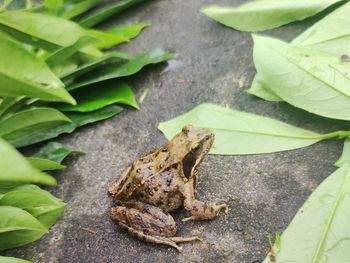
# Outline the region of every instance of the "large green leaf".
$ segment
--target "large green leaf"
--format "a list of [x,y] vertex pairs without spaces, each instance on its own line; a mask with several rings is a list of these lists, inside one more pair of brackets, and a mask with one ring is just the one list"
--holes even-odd
[[115,105],[111,105],[99,110],[91,112],[84,113],[72,112],[67,112],[66,114],[72,122],[71,123],[63,124],[53,128],[48,128],[44,130],[37,131],[27,135],[26,137],[21,138],[21,140],[18,140],[13,144],[17,147],[21,147],[26,146],[49,139],[54,138],[61,134],[66,133],[70,133],[74,131],[77,127],[109,118],[121,112],[124,109]]
[[[26,35],[39,40],[43,41],[43,43],[37,41],[38,46],[42,45],[42,48],[52,50],[60,46],[69,46],[75,43],[80,38],[87,35],[85,30],[77,24],[71,21],[64,19],[39,13],[35,13],[19,10],[12,11],[0,12],[0,25],[11,32],[15,31],[14,34],[18,37],[17,31],[25,35],[19,35],[22,37]],[[100,56],[101,52],[93,46],[88,46],[81,49],[82,52],[95,56]],[[45,41],[47,45],[44,45]]]
[[[284,232],[281,239],[281,247],[280,251],[277,255],[277,262],[301,262],[320,263],[327,262],[331,263],[346,262],[350,262],[350,251],[348,248],[350,244],[350,229],[348,226],[350,214],[350,168],[349,163],[345,163],[342,167],[337,170],[326,179],[311,195],[300,209],[289,226]],[[263,263],[272,262],[267,257]]]
[[255,154],[267,153],[290,150],[305,147],[313,144],[323,139],[349,134],[350,132],[338,132],[322,135],[284,123],[283,122],[249,113],[233,110],[215,105],[211,104],[201,104],[189,112],[166,122],[160,123],[158,128],[170,139],[186,125],[191,124],[197,127],[208,128],[214,132],[215,136],[214,144],[210,152],[211,154],[232,155]]
[[46,129],[55,127],[59,126],[63,123],[71,122],[72,121],[63,114],[57,110],[52,108],[33,108],[31,109],[25,110],[14,114],[0,122],[0,136],[7,140],[11,143],[15,145],[19,141],[26,137]]
[[60,76],[65,82],[82,75],[87,73],[101,66],[105,66],[109,63],[116,60],[127,60],[132,58],[131,56],[126,53],[117,51],[112,51],[114,52],[107,53],[103,56],[99,58],[95,59],[69,71],[64,74],[60,75]]
[[331,53],[337,56],[340,56],[344,54],[349,54],[350,36],[350,18],[349,14],[350,10],[350,3],[347,3],[337,9],[324,18],[320,20],[297,37],[291,42],[294,45],[305,47],[309,47],[314,49]]
[[0,263],[31,263],[31,261],[29,261],[17,258],[12,257],[8,257],[0,256]]
[[44,227],[37,219],[27,212],[21,209],[16,207],[6,206],[0,206],[0,215],[1,213],[0,222],[0,251],[10,248],[21,246],[32,242],[40,238],[47,232],[47,228]]
[[33,157],[41,158],[50,160],[59,163],[61,163],[68,155],[73,154],[84,154],[84,152],[75,150],[70,150],[60,143],[56,142],[49,142],[49,143],[42,147]]
[[87,89],[79,90],[72,94],[77,100],[78,102],[77,106],[70,107],[64,104],[56,105],[54,107],[62,111],[71,111],[88,112],[97,110],[109,105],[117,103],[121,104],[125,104],[133,107],[138,109],[138,105],[136,101],[135,96],[129,85],[125,83],[108,82],[104,82],[100,87],[90,87]]
[[344,146],[343,149],[342,154],[338,160],[334,163],[334,166],[339,167],[340,167],[345,163],[349,162],[350,160],[350,138],[346,138],[344,142]]
[[0,31],[0,57],[0,95],[17,96],[27,96],[33,98],[38,98],[49,101],[61,101],[75,104],[74,100],[64,88],[63,83],[53,74],[48,66],[41,60],[35,57],[36,56],[25,49],[22,44]]
[[9,206],[21,208],[29,213],[39,221],[44,227],[49,228],[54,224],[61,215],[66,205],[62,200],[58,199],[46,191],[41,189],[35,185],[23,185],[12,188],[0,197],[0,206]]
[[255,32],[274,28],[295,21],[301,20],[314,15],[334,4],[343,1],[341,0],[310,0],[306,1],[284,0],[255,0],[237,7],[227,7],[211,6],[203,8],[201,12],[210,17],[225,25],[242,31]]
[[47,171],[58,170],[62,170],[66,168],[66,166],[62,165],[61,164],[51,160],[34,157],[27,157],[26,160],[34,167],[40,170],[41,171]]
[[145,66],[150,64],[154,64],[159,63],[171,59],[173,55],[170,53],[166,52],[159,48],[155,48],[140,55],[126,62],[110,65],[94,71],[87,76],[83,79],[72,85],[67,88],[69,90],[73,90],[89,85],[99,82],[111,79],[133,75],[139,71]]
[[11,183],[38,183],[50,185],[56,185],[56,180],[49,175],[41,172],[37,169],[32,166],[28,161],[7,142],[0,138],[0,155],[7,158],[0,158],[0,185],[7,185]]
[[108,18],[122,11],[131,6],[144,1],[145,0],[121,0],[114,4],[111,4],[107,6],[97,10],[92,14],[82,19],[79,23],[84,27],[90,28],[98,24]]
[[[350,37],[350,31],[349,29],[350,19],[348,15],[350,11],[350,3],[346,3],[334,11],[324,18],[320,20],[297,37],[291,42],[292,45],[310,48],[321,51],[327,52],[339,57],[349,53]],[[271,101],[284,101],[276,96],[269,88],[267,84],[262,80],[258,73],[252,84],[252,86],[247,92],[263,99]]]
[[279,40],[267,37],[254,36],[254,63],[262,79],[268,84],[269,88],[279,97],[292,105],[322,116],[337,119],[350,120],[350,78],[347,76],[350,72],[350,63],[341,61],[338,57],[331,54],[309,49],[292,46]]

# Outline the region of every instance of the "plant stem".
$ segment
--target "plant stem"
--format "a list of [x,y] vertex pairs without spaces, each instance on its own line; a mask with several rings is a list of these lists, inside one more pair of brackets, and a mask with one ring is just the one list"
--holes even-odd
[[332,138],[337,137],[340,139],[347,137],[350,137],[350,131],[345,131],[339,130],[341,131],[337,131],[321,135],[320,138],[323,139],[328,139]]

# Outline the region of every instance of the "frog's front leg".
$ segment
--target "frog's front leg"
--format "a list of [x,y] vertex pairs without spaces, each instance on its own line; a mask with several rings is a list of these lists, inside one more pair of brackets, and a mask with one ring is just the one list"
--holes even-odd
[[162,244],[171,246],[175,248],[179,251],[183,249],[176,243],[184,242],[188,242],[196,240],[201,240],[198,236],[190,237],[174,237],[176,233],[176,225],[174,220],[170,214],[163,212],[160,208],[137,201],[130,201],[122,203],[118,206],[111,209],[111,215],[112,219],[119,223],[120,226],[126,228],[129,232],[131,234],[141,240],[158,244]]
[[221,209],[225,209],[225,212],[227,212],[228,208],[227,204],[215,202],[207,203],[195,199],[195,182],[193,178],[190,178],[188,182],[185,183],[184,187],[184,191],[183,193],[185,198],[184,202],[184,206],[186,210],[190,212],[192,216],[183,219],[182,221],[197,220],[208,220],[212,219],[217,216]]

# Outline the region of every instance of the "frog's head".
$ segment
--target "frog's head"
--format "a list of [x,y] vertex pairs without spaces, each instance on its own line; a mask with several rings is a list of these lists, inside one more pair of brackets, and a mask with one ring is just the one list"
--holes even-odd
[[200,128],[193,127],[192,125],[186,125],[179,134],[174,137],[173,141],[173,146],[177,146],[177,152],[179,156],[183,161],[183,166],[184,172],[186,177],[190,177],[195,169],[200,163],[209,151],[213,143],[214,139],[214,134],[210,129]]

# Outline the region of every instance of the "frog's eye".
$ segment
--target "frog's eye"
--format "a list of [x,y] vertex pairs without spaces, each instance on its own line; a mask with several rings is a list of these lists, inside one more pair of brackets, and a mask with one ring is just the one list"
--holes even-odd
[[186,134],[190,133],[189,132],[189,128],[186,126],[182,128],[182,132]]
[[199,150],[200,146],[199,144],[196,144],[191,148],[195,151]]

